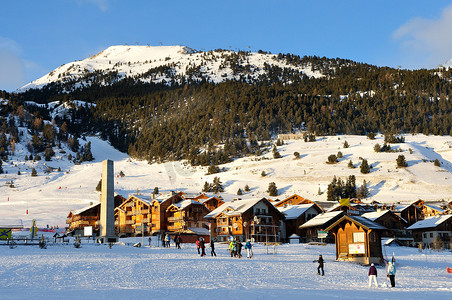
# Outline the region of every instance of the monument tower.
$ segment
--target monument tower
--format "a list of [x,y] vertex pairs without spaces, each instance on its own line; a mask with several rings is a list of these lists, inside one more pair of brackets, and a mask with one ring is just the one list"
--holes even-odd
[[102,164],[102,179],[101,198],[100,221],[100,239],[103,243],[116,242],[117,238],[115,234],[114,213],[115,204],[114,197],[114,172],[113,161],[109,160],[105,160]]

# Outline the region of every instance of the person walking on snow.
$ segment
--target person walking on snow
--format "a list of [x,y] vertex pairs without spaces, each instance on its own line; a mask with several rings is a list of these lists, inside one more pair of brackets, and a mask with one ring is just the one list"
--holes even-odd
[[234,251],[235,243],[234,241],[231,241],[229,245],[229,249],[228,247],[231,257],[235,256],[234,255]]
[[318,262],[319,266],[318,264],[318,275],[320,275],[320,271],[321,269],[322,273],[321,275],[324,276],[324,261],[322,255],[319,255],[319,256],[318,260],[314,260],[313,262]]
[[247,258],[251,258],[253,256],[252,251],[252,246],[250,240],[248,240],[245,245],[245,247],[247,254]]
[[216,258],[215,248],[215,244],[214,246],[215,239],[211,239],[210,244],[211,252],[211,256],[215,256]]
[[200,252],[200,239],[198,239],[197,241],[196,239],[196,243],[198,254],[199,256]]
[[373,263],[372,263],[368,273],[369,280],[368,284],[370,288],[372,284],[372,281],[374,281],[376,287],[378,287],[377,278],[377,270]]
[[388,271],[388,275],[387,275],[389,278],[391,283],[391,287],[395,287],[395,279],[396,269],[393,263],[391,262],[389,262]]
[[203,238],[201,238],[199,244],[200,244],[201,252],[201,257],[206,255],[205,250],[205,243]]
[[165,237],[165,241],[166,247],[170,248],[170,238],[169,234],[166,234]]
[[240,258],[242,257],[241,252],[241,251],[243,244],[239,241],[241,240],[237,240],[236,244],[237,250],[237,257]]

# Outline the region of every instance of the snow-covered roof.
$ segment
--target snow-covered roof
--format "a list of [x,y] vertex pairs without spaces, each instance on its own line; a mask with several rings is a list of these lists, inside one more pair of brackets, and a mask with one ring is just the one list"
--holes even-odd
[[384,215],[390,212],[388,211],[390,210],[381,210],[383,211],[370,212],[362,214],[362,217],[364,217],[372,221],[374,221],[378,219]]
[[346,216],[352,219],[358,223],[370,229],[383,230],[387,230],[387,228],[365,217],[361,216]]
[[[241,214],[245,212],[260,201],[266,198],[259,198],[257,199],[239,200],[228,202],[226,202],[205,216],[205,218],[214,218],[220,214],[221,213],[229,214],[232,215],[236,215]],[[229,212],[225,212],[229,207],[232,210]]]
[[291,205],[284,207],[278,207],[276,208],[286,216],[286,220],[296,219],[306,212],[309,209],[315,205],[316,204],[304,204],[300,205]]
[[187,207],[192,204],[197,205],[202,205],[201,203],[195,200],[185,200],[172,204],[174,205],[180,209],[182,210],[186,208]]
[[153,201],[152,196],[146,196],[133,194],[134,197],[140,200],[145,203],[149,204],[150,205],[152,201]]
[[327,212],[316,216],[299,227],[301,228],[314,227],[323,225],[328,222],[340,215],[344,213],[343,211],[336,211],[332,212]]
[[101,204],[100,202],[93,204],[82,208],[78,210],[74,210],[73,213],[73,215],[77,215],[82,213]]
[[198,235],[210,235],[210,233],[209,229],[197,227],[189,227],[188,230]]
[[441,213],[444,213],[444,210],[438,206],[434,205],[426,204],[424,204],[424,206],[432,209],[437,211]]
[[430,217],[426,219],[422,220],[419,221],[407,228],[408,230],[423,229],[431,228],[435,228],[452,217],[452,215],[439,215],[431,217]]

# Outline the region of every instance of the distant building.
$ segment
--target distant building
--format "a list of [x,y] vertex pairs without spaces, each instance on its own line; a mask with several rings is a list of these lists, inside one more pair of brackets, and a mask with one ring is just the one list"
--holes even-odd
[[[319,214],[305,223],[298,227],[301,229],[301,237],[302,241],[309,242],[316,242],[320,241],[318,235],[319,231],[323,231],[332,224],[343,216],[346,213],[343,211],[335,211],[331,212],[327,212]],[[330,232],[325,239],[322,239],[322,241],[327,242],[334,242],[334,237]]]
[[441,240],[444,244],[445,248],[451,249],[452,247],[451,243],[452,233],[452,215],[436,215],[419,221],[407,228],[407,230],[411,230],[413,234],[414,242],[418,243],[422,243],[425,245],[432,246],[436,241]]
[[[89,226],[93,226],[93,231],[97,232],[99,229],[100,211],[100,207],[101,203],[97,201],[97,203],[87,206],[81,209],[77,210],[70,211],[66,219],[66,224],[68,224],[67,230],[69,231],[80,230],[80,235],[84,227]],[[114,204],[116,208],[123,203],[126,199],[120,195],[116,195],[114,198],[115,203]]]
[[323,211],[315,202],[310,204],[292,205],[288,205],[281,207],[277,207],[279,211],[285,215],[285,219],[281,223],[281,238],[287,241],[291,235],[295,234],[301,237],[302,233],[301,225],[323,212]]

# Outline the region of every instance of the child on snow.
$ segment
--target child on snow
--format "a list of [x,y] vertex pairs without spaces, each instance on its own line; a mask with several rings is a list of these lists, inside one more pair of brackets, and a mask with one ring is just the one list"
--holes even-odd
[[245,247],[247,254],[247,258],[251,258],[253,256],[252,253],[252,246],[250,240],[248,240],[245,245]]
[[318,260],[314,260],[313,262],[318,262],[319,266],[318,264],[318,275],[320,275],[320,271],[321,269],[322,273],[321,275],[324,276],[324,261],[322,255],[319,255],[319,256]]

